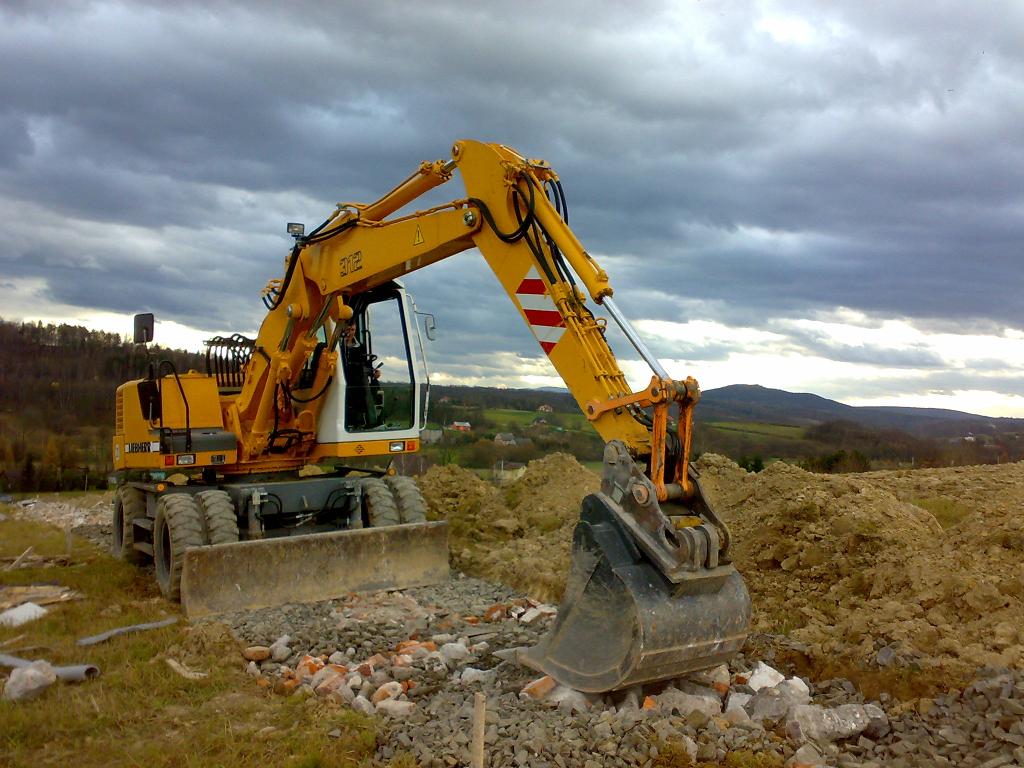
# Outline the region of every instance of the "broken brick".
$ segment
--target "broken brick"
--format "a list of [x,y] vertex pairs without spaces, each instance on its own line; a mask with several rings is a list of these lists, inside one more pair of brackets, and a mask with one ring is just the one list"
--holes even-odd
[[401,684],[393,681],[380,686],[371,698],[372,703],[377,704],[386,699],[395,698],[403,692],[403,688]]
[[500,622],[506,618],[508,609],[508,605],[504,604],[496,604],[488,608],[484,613],[484,619],[488,622]]
[[550,693],[556,686],[555,680],[549,676],[546,675],[527,684],[520,693],[520,698],[532,698],[538,700],[542,699]]

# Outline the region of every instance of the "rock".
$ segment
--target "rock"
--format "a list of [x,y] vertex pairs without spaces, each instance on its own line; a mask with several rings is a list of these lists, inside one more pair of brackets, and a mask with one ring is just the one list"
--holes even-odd
[[589,709],[590,703],[586,695],[581,692],[566,686],[559,685],[546,696],[545,701],[557,705],[560,710],[567,712],[582,712]]
[[492,681],[495,674],[495,670],[482,670],[471,667],[465,667],[462,671],[459,681],[461,685],[470,685],[476,683],[482,683],[486,684]]
[[763,688],[772,688],[785,680],[785,676],[773,668],[763,662],[758,661],[747,678],[746,684],[756,692]]
[[818,705],[805,704],[792,707],[786,719],[786,732],[791,741],[798,743],[813,741],[822,744],[856,735],[864,731],[869,723],[869,717],[863,705],[855,704],[847,704],[834,708],[825,708]]
[[393,699],[400,695],[403,691],[401,683],[392,681],[380,686],[373,694],[371,698],[372,703],[377,705],[386,699]]
[[676,688],[670,686],[655,698],[658,708],[667,711],[673,711],[685,716],[696,710],[710,717],[722,713],[721,701],[715,693],[701,695],[682,692]]
[[331,664],[335,664],[348,666],[349,660],[341,651],[336,651],[330,655],[328,661]]
[[254,661],[250,661],[246,668],[246,673],[254,677],[259,677],[261,673],[258,664]]
[[878,665],[884,667],[892,664],[896,657],[896,653],[894,649],[889,646],[884,646],[876,652],[875,660]]
[[446,661],[460,661],[469,657],[470,653],[468,648],[464,644],[453,642],[442,644],[439,651]]
[[890,733],[890,726],[888,718],[884,711],[879,706],[872,704],[867,704],[863,707],[868,719],[868,724],[864,731],[864,736],[874,740],[882,738]]
[[270,647],[255,645],[247,647],[243,650],[242,654],[245,659],[251,661],[260,662],[269,659],[271,655]]
[[745,708],[753,721],[760,721],[776,722],[784,718],[791,707],[810,703],[809,688],[799,679],[786,680],[773,687],[760,689],[748,703]]
[[546,675],[527,684],[520,692],[519,697],[540,700],[546,697],[556,686],[555,680],[549,676]]
[[399,719],[403,720],[409,717],[415,708],[415,704],[410,701],[390,698],[379,701],[376,706],[376,712],[384,714],[394,719]]
[[47,661],[37,660],[26,666],[14,668],[3,689],[3,699],[10,701],[25,701],[33,699],[41,695],[45,690],[56,682],[57,677],[53,668]]
[[270,657],[274,662],[282,663],[288,660],[292,654],[292,650],[287,644],[287,642],[282,642],[278,640],[269,647]]
[[724,714],[725,720],[732,726],[743,725],[751,723],[751,717],[742,706],[734,706],[726,710]]
[[518,617],[519,621],[524,624],[530,624],[542,615],[539,609],[535,607],[531,607]]
[[366,698],[361,695],[355,697],[351,703],[352,708],[367,715],[373,715],[376,710],[375,705]]
[[725,710],[727,713],[730,709],[737,708],[744,709],[753,697],[752,695],[736,691],[729,692],[729,694],[725,704]]
[[639,685],[628,688],[624,691],[622,700],[619,704],[619,711],[630,709],[639,709],[643,698],[643,687]]
[[799,748],[785,764],[787,768],[817,768],[825,764],[819,750],[812,743],[806,743]]

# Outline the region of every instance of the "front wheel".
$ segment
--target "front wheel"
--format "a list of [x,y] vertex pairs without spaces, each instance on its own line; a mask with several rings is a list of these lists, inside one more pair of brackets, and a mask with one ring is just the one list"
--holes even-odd
[[363,505],[367,524],[371,527],[381,527],[397,525],[402,522],[400,515],[390,488],[384,481],[378,478],[369,478],[362,481]]
[[405,524],[426,522],[427,506],[421,492],[414,480],[408,476],[388,476],[385,481],[390,488],[397,508],[401,523]]
[[180,584],[185,552],[190,548],[203,546],[203,527],[200,509],[192,496],[184,493],[162,495],[158,500],[153,532],[154,557],[157,583],[165,597],[176,601],[180,600]]

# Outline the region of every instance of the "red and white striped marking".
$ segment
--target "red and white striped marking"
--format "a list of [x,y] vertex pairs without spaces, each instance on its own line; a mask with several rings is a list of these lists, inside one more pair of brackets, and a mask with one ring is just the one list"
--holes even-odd
[[516,290],[516,298],[528,320],[531,330],[545,352],[549,355],[565,332],[565,323],[548,293],[535,268],[531,268]]

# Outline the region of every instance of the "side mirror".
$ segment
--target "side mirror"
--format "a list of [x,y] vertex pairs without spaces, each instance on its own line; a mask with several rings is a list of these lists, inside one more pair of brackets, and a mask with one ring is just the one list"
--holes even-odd
[[141,313],[134,316],[134,343],[139,344],[147,344],[153,340],[154,326],[154,313]]
[[430,341],[434,341],[436,338],[436,324],[435,317],[431,314],[424,314],[424,328],[426,336]]

